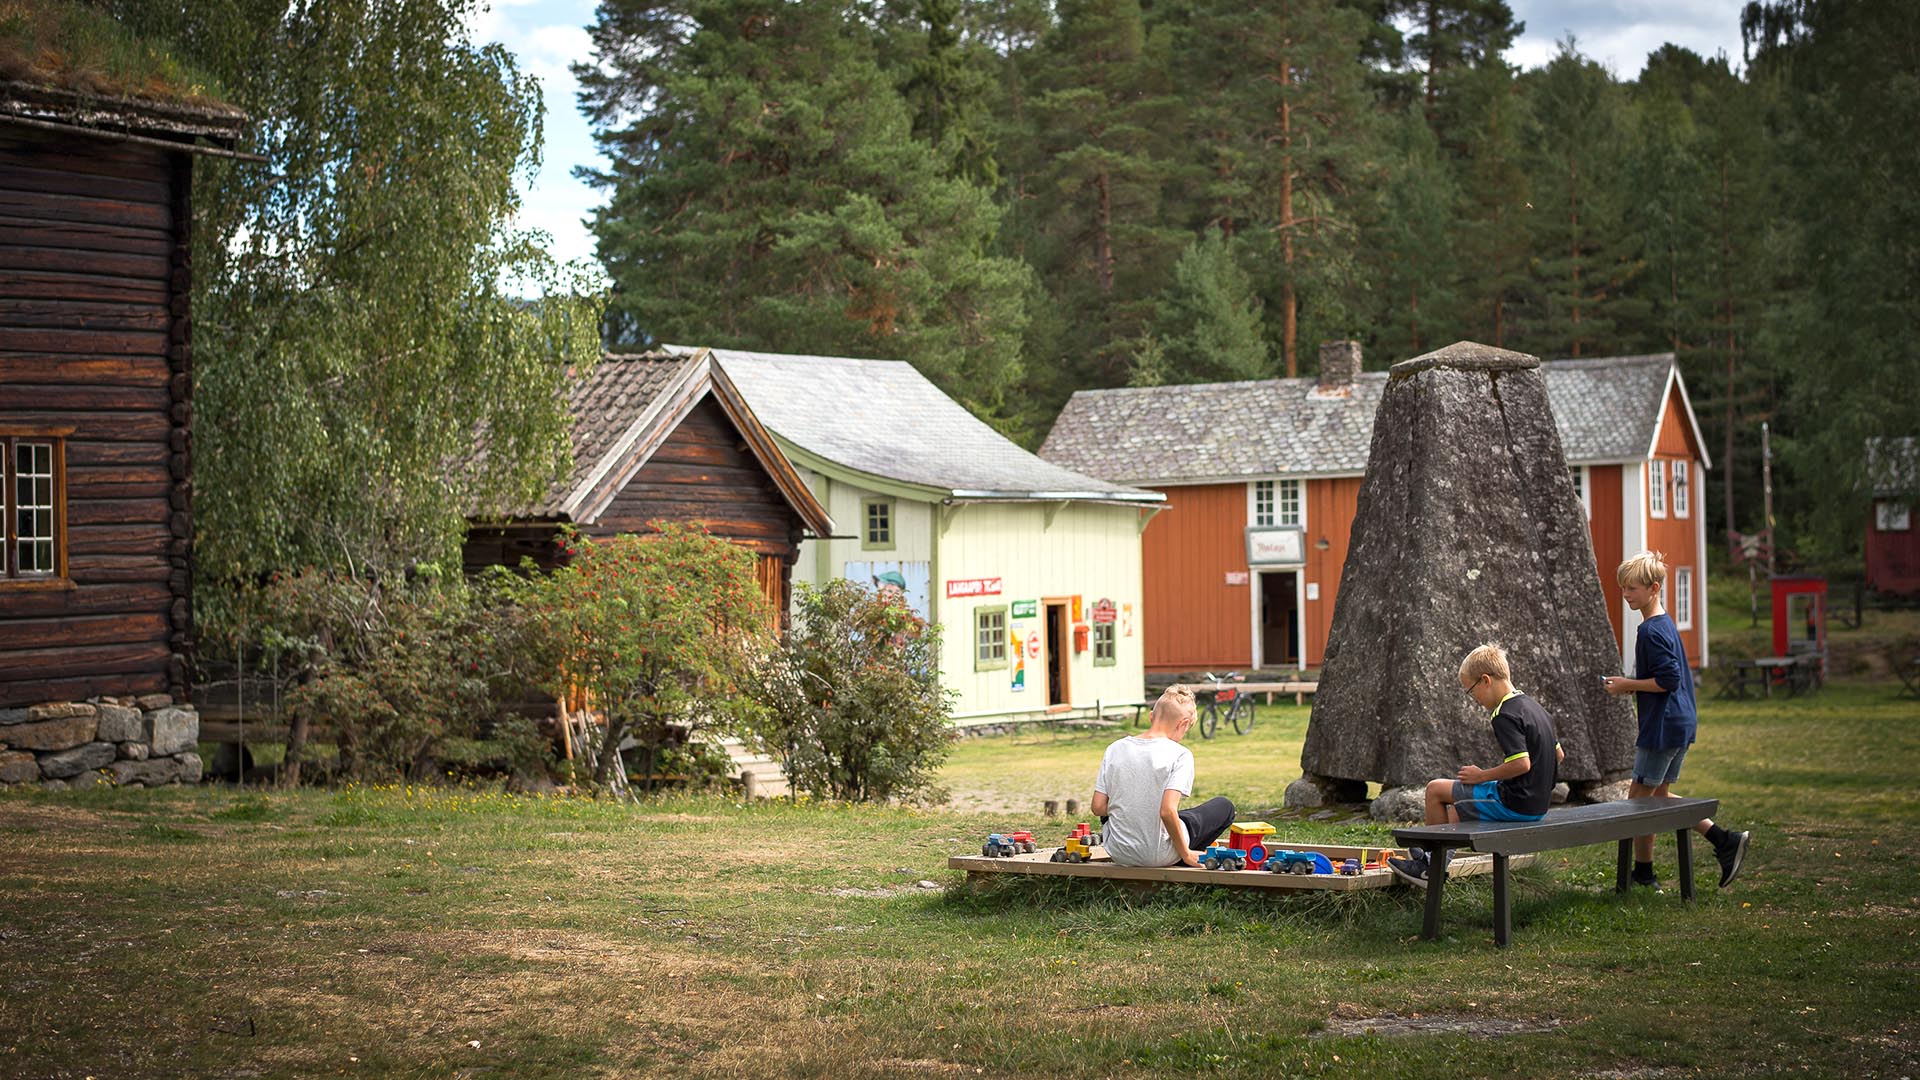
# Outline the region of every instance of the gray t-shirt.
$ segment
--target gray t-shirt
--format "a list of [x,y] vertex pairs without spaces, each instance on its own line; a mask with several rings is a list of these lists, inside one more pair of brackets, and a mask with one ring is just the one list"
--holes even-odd
[[1191,751],[1172,739],[1129,736],[1112,743],[1104,754],[1094,788],[1109,797],[1108,821],[1103,829],[1103,846],[1116,864],[1135,866],[1168,866],[1179,862],[1175,847],[1159,815],[1163,792],[1176,789],[1184,796],[1190,795],[1194,776],[1194,760]]

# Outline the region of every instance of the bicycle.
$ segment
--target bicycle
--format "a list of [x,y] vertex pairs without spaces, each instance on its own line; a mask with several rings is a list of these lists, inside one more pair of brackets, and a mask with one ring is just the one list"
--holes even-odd
[[1231,672],[1221,677],[1209,672],[1205,678],[1214,688],[1200,707],[1198,724],[1203,739],[1211,739],[1217,730],[1221,705],[1227,705],[1227,717],[1237,734],[1244,735],[1252,730],[1255,719],[1255,708],[1252,696],[1225,684],[1245,681],[1245,675]]

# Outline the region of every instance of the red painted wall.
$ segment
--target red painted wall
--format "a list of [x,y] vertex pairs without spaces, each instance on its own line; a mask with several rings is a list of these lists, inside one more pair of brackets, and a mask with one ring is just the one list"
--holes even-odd
[[1248,666],[1251,662],[1250,584],[1226,585],[1227,573],[1247,574],[1244,532],[1247,522],[1247,489],[1245,483],[1167,487],[1168,507],[1151,520],[1143,537],[1144,591],[1142,621],[1147,669],[1163,671],[1217,670]]

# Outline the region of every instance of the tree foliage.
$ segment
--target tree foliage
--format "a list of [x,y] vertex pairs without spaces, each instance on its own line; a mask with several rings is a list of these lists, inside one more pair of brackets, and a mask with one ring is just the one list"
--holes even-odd
[[[266,164],[203,159],[196,168],[194,247],[195,484],[201,607],[217,616],[229,585],[281,567],[322,566],[353,572],[437,561],[454,566],[466,512],[475,502],[508,503],[536,494],[567,463],[566,418],[559,391],[570,365],[591,365],[598,352],[598,303],[545,255],[540,237],[513,231],[517,176],[537,166],[542,120],[538,89],[501,47],[473,45],[463,25],[479,0],[216,0],[184,5],[153,0],[99,0],[117,19],[160,39],[215,76],[254,122],[242,148],[266,156]],[[495,449],[480,472],[463,467],[482,428]],[[507,291],[509,277],[541,294],[530,302]]]
[[951,743],[949,692],[940,688],[938,627],[928,624],[897,599],[845,580],[833,580],[820,590],[802,584],[796,597],[794,626],[773,661],[758,670],[755,695],[765,707],[750,728],[759,745],[782,760],[792,787],[817,797],[856,801],[884,801],[928,795]]

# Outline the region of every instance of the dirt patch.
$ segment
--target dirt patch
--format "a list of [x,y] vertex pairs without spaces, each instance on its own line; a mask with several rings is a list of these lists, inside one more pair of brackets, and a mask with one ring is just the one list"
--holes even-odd
[[1506,1018],[1441,1014],[1413,1014],[1404,1016],[1390,1012],[1372,1016],[1336,1016],[1329,1019],[1327,1028],[1315,1034],[1321,1037],[1377,1035],[1390,1037],[1425,1034],[1465,1034],[1473,1037],[1494,1038],[1553,1031],[1561,1027],[1561,1020],[1550,1018],[1527,1020]]

